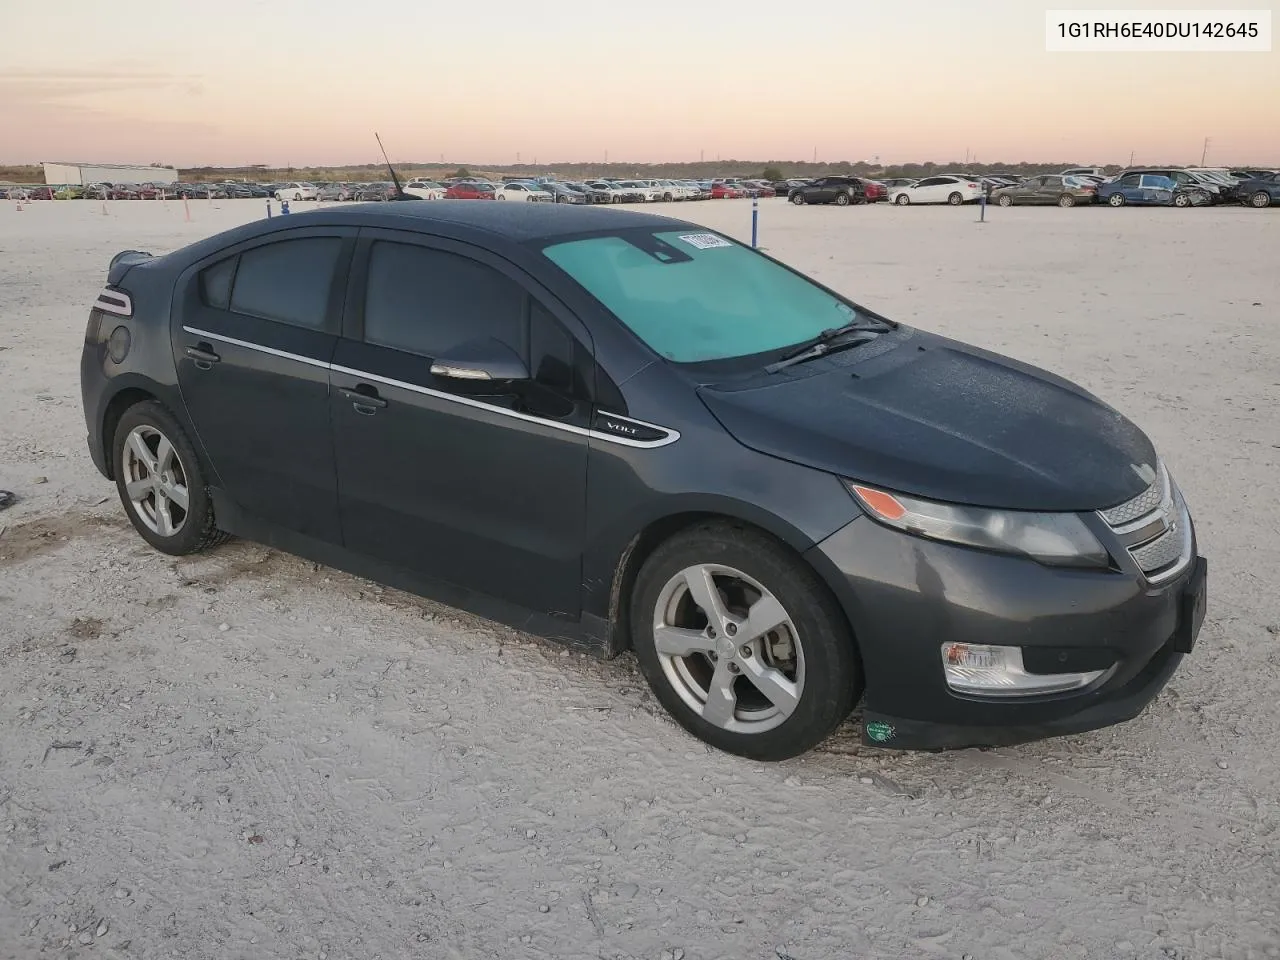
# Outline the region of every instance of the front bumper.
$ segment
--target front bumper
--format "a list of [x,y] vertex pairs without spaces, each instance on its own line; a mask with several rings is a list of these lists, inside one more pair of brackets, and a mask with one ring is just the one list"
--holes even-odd
[[[1048,567],[1029,560],[912,537],[861,517],[809,550],[807,557],[834,587],[857,639],[866,685],[862,730],[864,744],[900,749],[930,749],[1006,745],[1100,728],[1133,718],[1158,694],[1194,643],[1201,616],[1188,610],[1188,585],[1206,576],[1202,557],[1176,579],[1154,587],[1136,574]],[[1092,685],[1070,693],[998,698],[958,694],[946,684],[940,646],[949,641],[1022,647],[1025,655],[1071,673],[1079,662],[1108,662],[1112,667]]]

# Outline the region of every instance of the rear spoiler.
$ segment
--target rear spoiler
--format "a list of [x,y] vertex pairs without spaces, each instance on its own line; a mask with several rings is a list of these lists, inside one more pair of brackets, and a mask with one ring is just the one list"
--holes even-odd
[[120,283],[129,269],[138,264],[154,258],[152,253],[134,250],[126,250],[118,253],[111,259],[108,270],[108,284],[113,285]]

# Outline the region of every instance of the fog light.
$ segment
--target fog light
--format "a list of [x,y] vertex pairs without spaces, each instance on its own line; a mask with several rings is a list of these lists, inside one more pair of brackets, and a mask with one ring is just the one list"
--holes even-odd
[[1066,692],[1087,687],[1111,669],[1069,673],[1033,674],[1025,670],[1021,647],[950,642],[942,644],[941,649],[945,678],[950,689],[965,694],[993,697],[1014,697]]

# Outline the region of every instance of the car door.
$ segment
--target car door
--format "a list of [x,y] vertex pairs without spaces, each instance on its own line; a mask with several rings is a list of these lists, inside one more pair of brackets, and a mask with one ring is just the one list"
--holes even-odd
[[1167,204],[1172,201],[1173,191],[1173,181],[1165,175],[1141,175],[1139,186],[1143,202],[1153,204]]
[[1035,202],[1039,204],[1056,204],[1064,189],[1063,178],[1059,176],[1045,176],[1038,179],[1039,183],[1036,188]]
[[[454,241],[388,230],[364,230],[356,253],[344,327],[332,368],[331,412],[345,546],[451,584],[529,607],[576,617],[580,610],[590,403],[584,368],[590,370],[589,338],[575,318],[521,272],[494,255]],[[532,379],[519,383],[458,379],[433,371],[433,364],[480,342],[492,349],[496,340],[526,362]]]
[[947,182],[946,178],[936,177],[928,177],[918,182],[914,187],[910,188],[911,201],[921,203],[939,202],[942,188]]
[[336,344],[342,309],[342,287],[355,240],[354,229],[316,226],[259,237],[193,265],[177,281],[172,313],[172,334],[179,387],[194,428],[227,495],[245,511],[276,525],[336,543],[340,537],[337,490],[329,423],[328,367]]

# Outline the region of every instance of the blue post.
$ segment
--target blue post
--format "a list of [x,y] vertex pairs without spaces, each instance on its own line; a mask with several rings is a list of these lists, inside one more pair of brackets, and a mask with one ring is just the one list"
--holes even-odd
[[758,244],[758,194],[753,194],[752,201],[751,248],[756,248]]
[[287,215],[290,213],[289,204],[289,200],[281,200],[281,215]]
[[979,197],[980,217],[979,223],[984,223],[985,221],[986,193],[985,188]]
[[273,214],[272,213],[271,201],[269,197],[266,201],[267,218],[271,218]]

